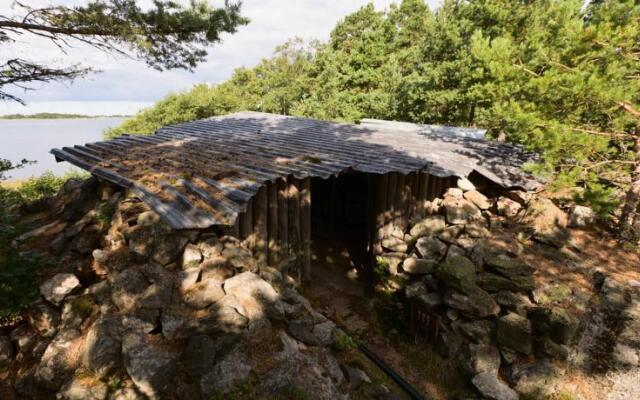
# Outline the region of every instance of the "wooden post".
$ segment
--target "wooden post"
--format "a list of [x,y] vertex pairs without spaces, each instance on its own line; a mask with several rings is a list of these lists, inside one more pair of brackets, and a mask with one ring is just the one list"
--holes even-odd
[[407,193],[406,184],[406,177],[399,173],[397,186],[395,194],[395,200],[396,214],[397,216],[394,221],[394,225],[399,227],[404,230],[407,226],[406,217],[406,209],[407,201],[406,197]]
[[270,266],[275,266],[279,263],[278,238],[278,195],[277,184],[274,182],[269,182],[267,187],[268,189],[268,261]]
[[288,233],[288,189],[286,180],[282,179],[278,179],[277,184],[277,193],[278,225],[278,258],[281,260],[285,259],[289,254]]
[[399,215],[399,210],[396,206],[395,198],[398,182],[399,173],[395,172],[387,173],[388,177],[387,196],[386,200],[386,204],[384,208],[385,218],[385,227],[384,231],[385,235],[390,235],[394,228],[395,222]]
[[[293,176],[289,178],[288,191],[288,232],[289,246],[293,255],[299,260],[300,256],[300,194],[298,188],[298,180]],[[302,277],[298,276],[297,279],[300,281]]]
[[419,172],[412,172],[409,176],[409,192],[408,197],[407,218],[410,220],[415,217],[418,201]]
[[254,255],[260,266],[261,265],[266,265],[268,258],[268,249],[267,245],[268,235],[267,227],[268,209],[268,200],[267,189],[266,185],[260,188],[257,194],[254,198],[254,224],[255,242]]
[[302,283],[309,283],[311,279],[311,178],[305,178],[300,181],[300,225],[302,248]]
[[432,201],[436,198],[438,197],[437,188],[438,181],[438,177],[432,175],[429,179],[429,181],[428,200]]
[[429,174],[423,171],[422,170],[419,174],[418,202],[417,212],[422,218],[425,214],[424,203],[428,198],[429,180]]

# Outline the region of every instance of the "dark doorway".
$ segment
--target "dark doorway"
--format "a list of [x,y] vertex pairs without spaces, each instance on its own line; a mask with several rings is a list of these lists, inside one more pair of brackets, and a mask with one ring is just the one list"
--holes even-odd
[[367,281],[371,263],[369,248],[369,220],[368,199],[370,191],[368,175],[361,173],[346,173],[336,177],[332,177],[328,179],[311,179],[311,214],[312,258],[312,286],[317,279],[322,280],[333,274],[342,275],[361,285]]

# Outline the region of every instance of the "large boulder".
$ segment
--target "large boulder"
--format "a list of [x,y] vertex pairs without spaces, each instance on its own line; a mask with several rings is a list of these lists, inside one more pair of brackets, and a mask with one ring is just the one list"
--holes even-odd
[[228,279],[224,283],[224,290],[227,295],[233,295],[243,307],[246,313],[244,316],[251,320],[267,317],[281,320],[284,316],[284,310],[279,295],[272,286],[258,275],[252,272],[247,271]]
[[515,313],[510,313],[503,316],[498,319],[496,337],[499,345],[524,354],[530,354],[532,351],[532,333],[531,322],[526,318]]
[[490,292],[507,291],[532,291],[535,287],[535,283],[533,278],[531,275],[527,276],[515,276],[508,278],[500,275],[487,272],[483,272],[478,274],[476,279],[478,286]]
[[84,350],[82,357],[82,363],[85,368],[99,377],[103,377],[107,376],[118,368],[121,362],[121,340],[120,329],[121,325],[118,317],[109,315],[100,317],[91,327],[86,336]]
[[218,351],[216,344],[208,335],[194,335],[189,340],[185,349],[184,356],[184,365],[187,375],[194,377],[200,377],[210,371],[215,361],[215,358]]
[[225,296],[225,292],[222,287],[222,282],[212,279],[208,279],[197,283],[189,290],[184,294],[183,299],[186,304],[195,309],[200,309],[205,308],[220,300]]
[[587,227],[595,223],[597,217],[595,213],[591,208],[584,206],[576,205],[571,212],[569,218],[568,223],[568,227],[581,228]]
[[484,397],[493,400],[519,400],[519,395],[505,383],[499,379],[495,373],[491,372],[483,372],[473,377],[472,382],[473,384]]
[[80,332],[77,330],[66,330],[58,333],[47,347],[35,370],[35,378],[37,383],[44,388],[52,390],[56,390],[69,379],[78,365],[77,348],[80,344]]
[[383,248],[393,252],[406,252],[408,248],[407,243],[403,240],[393,236],[389,236],[391,237],[384,238],[381,243]]
[[534,238],[539,241],[559,248],[562,247],[568,238],[568,234],[565,229],[568,223],[567,215],[550,200],[545,198],[538,197],[530,201],[526,211],[522,217],[520,222],[531,226],[534,231]]
[[124,311],[132,309],[138,306],[139,301],[149,286],[149,283],[143,273],[137,268],[128,268],[117,274],[109,276],[109,280],[111,289],[111,300],[119,309]]
[[125,335],[122,342],[122,351],[125,367],[128,374],[131,378],[139,391],[151,399],[157,399],[162,398],[164,393],[168,391],[172,386],[176,371],[176,363],[173,355],[159,347],[152,344],[141,334],[133,332]]
[[68,273],[60,273],[45,281],[40,287],[40,292],[46,300],[56,305],[60,305],[64,298],[80,287],[81,285],[78,279],[74,274]]
[[203,256],[199,247],[192,244],[188,244],[185,248],[184,253],[183,251],[181,263],[182,269],[187,270],[193,268],[197,268],[202,260]]
[[488,372],[497,376],[501,360],[500,352],[495,346],[488,344],[469,344],[465,350],[466,351],[461,352],[461,364],[469,375],[474,376],[481,373]]
[[415,224],[410,230],[409,233],[413,238],[419,238],[424,236],[428,236],[437,235],[445,229],[446,225],[445,218],[442,216],[437,215],[435,216],[431,216],[424,219]]
[[466,292],[469,287],[475,286],[476,278],[475,267],[471,261],[465,257],[459,256],[453,256],[448,258],[439,265],[435,272],[435,276],[446,285],[464,292]]
[[236,385],[248,378],[251,371],[251,367],[248,359],[245,353],[238,348],[235,348],[227,354],[224,358],[214,365],[212,369],[200,379],[200,388],[202,393],[205,398],[210,398],[216,395],[226,394],[232,391]]

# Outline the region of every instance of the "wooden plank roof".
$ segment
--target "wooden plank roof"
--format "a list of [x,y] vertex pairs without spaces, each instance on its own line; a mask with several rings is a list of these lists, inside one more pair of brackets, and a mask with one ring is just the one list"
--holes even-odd
[[[464,128],[437,127],[432,125],[426,130],[417,125],[400,129],[391,124],[371,122],[360,125],[336,123],[311,119],[253,112],[241,112],[233,114],[164,127],[151,136],[127,135],[106,141],[50,150],[57,160],[69,162],[101,178],[134,191],[176,229],[206,228],[215,225],[232,225],[240,212],[244,211],[248,202],[266,182],[291,175],[297,178],[314,177],[326,178],[349,170],[377,174],[392,172],[407,173],[421,169],[440,177],[451,176],[466,177],[474,170],[500,186],[530,189],[540,184],[520,169],[523,163],[534,160],[534,156],[517,146],[484,141],[465,135]],[[478,134],[476,129],[466,133]]]

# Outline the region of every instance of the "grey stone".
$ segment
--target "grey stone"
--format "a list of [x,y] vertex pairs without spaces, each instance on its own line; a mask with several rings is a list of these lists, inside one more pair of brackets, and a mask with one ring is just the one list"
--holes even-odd
[[228,263],[235,268],[244,271],[257,272],[257,264],[255,259],[254,259],[250,250],[244,247],[236,246],[231,247],[225,247],[222,251],[221,256],[227,259]]
[[200,383],[200,388],[204,397],[209,397],[215,394],[224,394],[228,393],[234,389],[235,385],[248,378],[251,371],[251,367],[245,353],[236,348],[227,355],[219,362],[213,366],[212,370],[201,378]]
[[465,232],[469,237],[474,238],[484,238],[490,236],[491,232],[487,228],[484,223],[473,222],[465,225]]
[[571,212],[569,218],[568,223],[568,227],[581,228],[587,227],[595,223],[597,217],[595,213],[591,208],[584,206],[576,205]]
[[321,339],[316,336],[313,331],[314,325],[312,321],[308,319],[298,320],[290,321],[287,325],[287,330],[291,336],[304,343],[310,346],[319,346],[323,345]]
[[506,197],[500,197],[496,203],[497,210],[499,215],[502,215],[508,218],[512,218],[516,216],[523,206],[517,202],[510,199]]
[[445,199],[448,198],[453,198],[458,199],[462,198],[463,194],[463,191],[459,188],[449,187],[451,188],[448,188],[444,195]]
[[172,275],[163,267],[155,263],[148,263],[142,267],[142,271],[150,285],[145,290],[142,294],[139,301],[139,307],[146,308],[152,308],[154,309],[167,307],[171,301],[174,280]]
[[516,312],[521,315],[526,315],[526,310],[533,305],[526,296],[510,291],[499,291],[492,295],[495,301],[501,306],[505,309]]
[[447,308],[445,314],[448,319],[452,321],[456,321],[460,318],[460,314],[458,310],[451,308]]
[[143,335],[136,333],[129,333],[123,336],[122,347],[122,352],[124,360],[124,364],[127,372],[140,392],[152,399],[157,399],[162,398],[163,394],[171,387],[176,371],[176,363],[173,356],[169,353],[162,349],[149,343]]
[[67,239],[64,233],[60,233],[51,241],[50,246],[50,248],[53,254],[56,255],[60,255],[64,250],[67,244]]
[[464,321],[458,321],[453,324],[454,329],[461,332],[466,337],[474,343],[483,344],[492,343],[495,335],[496,327],[494,322],[489,320],[466,320]]
[[472,382],[473,384],[484,397],[493,400],[519,400],[519,395],[505,383],[498,378],[497,375],[491,372],[483,372],[473,377]]
[[318,338],[320,345],[325,346],[330,345],[333,341],[333,334],[336,327],[335,323],[329,320],[317,324],[313,327],[312,332],[315,337]]
[[517,258],[511,257],[503,253],[489,252],[484,255],[484,262],[486,266],[507,277],[510,277],[526,275],[531,275],[535,270],[533,267]]
[[40,292],[46,300],[58,306],[63,301],[65,297],[81,286],[79,280],[74,274],[66,273],[60,273],[45,281],[40,287]]
[[170,340],[175,338],[180,335],[187,325],[187,320],[182,315],[182,314],[170,309],[162,310],[161,317],[162,336]]
[[223,281],[230,278],[234,276],[235,270],[233,266],[229,265],[226,258],[219,256],[214,256],[207,259],[200,265],[202,273],[202,280],[208,279],[212,279],[220,281]]
[[80,332],[76,330],[66,330],[58,333],[47,347],[35,371],[34,377],[39,385],[47,389],[53,390],[57,390],[62,384],[68,380],[77,366],[75,361],[70,356],[72,347],[80,336]]
[[56,399],[65,400],[106,400],[108,393],[108,389],[107,384],[98,380],[91,380],[75,378],[66,384],[56,395]]
[[182,269],[187,270],[193,268],[197,268],[202,260],[203,256],[199,247],[193,244],[187,244],[182,255],[181,263]]
[[401,239],[391,236],[383,239],[381,243],[383,248],[387,249],[393,252],[406,252],[408,248],[407,244]]
[[12,344],[9,338],[5,336],[0,336],[0,368],[8,366],[13,360],[15,356],[15,352]]
[[500,308],[490,295],[485,291],[477,286],[470,286],[464,293],[454,290],[448,290],[445,294],[444,299],[444,303],[450,307],[460,310],[464,314],[472,317],[483,318],[499,314]]
[[94,225],[90,225],[83,230],[80,234],[73,239],[71,243],[71,247],[75,250],[84,255],[91,254],[95,248],[99,246],[101,237],[102,237],[102,232],[98,226]]
[[416,241],[415,248],[421,257],[421,258],[438,262],[443,259],[447,252],[448,248],[446,244],[435,238],[427,237],[422,237]]
[[351,390],[356,390],[362,385],[366,383],[370,384],[371,380],[367,374],[359,368],[345,364],[344,368],[347,374],[347,378],[349,382]]
[[250,320],[267,317],[280,320],[284,318],[284,310],[278,294],[271,285],[256,274],[251,272],[244,272],[224,281],[224,289],[225,293],[235,296],[246,312],[245,316]]
[[215,361],[216,356],[218,352],[215,342],[207,335],[195,335],[190,338],[185,349],[184,356],[184,360],[185,372],[192,377],[200,377],[210,371]]
[[182,293],[186,292],[192,288],[196,284],[201,273],[200,269],[196,268],[178,272],[177,276],[177,280],[179,291]]
[[603,282],[600,293],[601,293],[601,297],[606,307],[610,310],[618,310],[622,309],[626,306],[628,301],[627,294],[626,290],[622,284],[609,277],[606,277]]
[[36,343],[37,335],[35,331],[31,327],[26,324],[17,327],[11,331],[10,336],[10,340],[14,342],[19,352],[24,353],[28,353],[33,347]]
[[497,376],[501,362],[501,358],[499,350],[496,347],[489,344],[469,344],[466,349],[466,351],[462,353],[461,363],[469,375],[474,376],[478,374],[487,372]]
[[640,359],[638,354],[638,350],[630,346],[618,343],[614,346],[613,353],[613,359],[617,365],[625,367],[635,367],[640,365]]
[[405,259],[402,264],[402,270],[409,274],[417,274],[415,275],[433,273],[437,265],[437,261],[418,258],[413,256]]
[[508,278],[500,275],[487,272],[478,273],[476,280],[478,286],[490,292],[507,291],[532,291],[535,287],[535,282],[532,275],[524,276],[515,276]]
[[217,237],[211,236],[202,239],[198,244],[198,248],[199,248],[205,260],[209,259],[213,257],[220,256],[223,249],[223,244],[219,241]]
[[161,234],[156,236],[155,240],[153,242],[153,250],[151,256],[153,260],[163,265],[167,265],[178,260],[178,259],[182,254],[184,249],[188,242],[187,238],[181,235],[175,234]]
[[515,390],[523,396],[534,399],[545,398],[551,398],[555,393],[555,382],[563,373],[547,360],[539,360],[532,363],[526,364],[514,364],[512,369],[511,380],[514,384]]
[[464,193],[464,198],[472,203],[481,210],[486,210],[491,207],[491,203],[486,196],[476,190],[471,190]]
[[528,315],[536,332],[547,336],[559,344],[571,344],[579,325],[579,321],[565,310],[559,307],[553,307],[549,308],[541,307],[537,307],[529,310]]
[[240,333],[247,327],[249,320],[245,316],[246,312],[243,306],[239,303],[237,298],[233,295],[225,295],[222,299],[208,308],[206,315],[200,317],[192,323],[192,330],[199,333]]
[[452,243],[463,233],[464,229],[464,225],[450,225],[445,228],[437,237],[442,241],[448,243]]
[[52,337],[57,333],[59,324],[61,320],[60,313],[57,309],[47,303],[40,301],[38,301],[30,307],[26,314],[26,318],[29,323],[38,333],[41,337]]
[[82,357],[82,363],[85,368],[100,377],[104,377],[108,375],[119,367],[121,360],[121,345],[120,322],[117,316],[102,316],[95,322],[89,330],[86,336],[84,350]]
[[432,293],[417,295],[416,299],[419,303],[428,309],[432,310],[436,308],[441,305],[443,301],[441,295],[437,292],[430,292]]
[[211,279],[207,279],[196,284],[188,291],[184,294],[183,299],[186,304],[195,309],[203,309],[220,300],[225,296],[225,292],[222,287],[222,282]]
[[476,188],[474,184],[466,178],[459,178],[457,181],[457,187],[463,191],[466,192],[470,191],[474,191]]
[[436,277],[450,287],[466,292],[469,287],[475,286],[476,276],[475,271],[475,267],[471,261],[465,257],[459,256],[453,256],[448,258],[436,269],[435,274]]
[[378,257],[378,262],[384,264],[390,274],[395,275],[399,275],[401,272],[399,268],[400,264],[403,262],[406,257],[406,253],[384,253]]
[[130,268],[122,271],[114,276],[112,274],[109,278],[111,289],[111,301],[121,310],[125,311],[137,307],[139,299],[140,299],[149,285],[149,283],[143,273],[138,268]]
[[412,298],[421,295],[426,295],[428,292],[426,287],[424,283],[420,281],[416,281],[411,283],[406,286],[405,290],[405,294],[407,298]]
[[410,230],[409,233],[413,238],[419,238],[425,236],[437,235],[443,231],[446,227],[445,218],[442,216],[437,215],[435,216],[431,216],[424,219],[415,224]]
[[503,316],[498,319],[496,336],[498,345],[500,345],[524,354],[531,354],[532,350],[532,335],[531,322],[527,319],[515,313],[510,313]]
[[481,212],[473,203],[462,198],[446,197],[443,202],[446,212],[446,219],[449,224],[458,225],[463,225],[473,221],[482,221],[483,219]]
[[466,251],[454,244],[453,244],[451,245],[450,245],[446,255],[447,259],[448,258],[455,256],[459,256],[466,257]]

